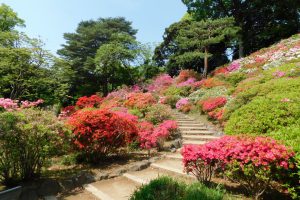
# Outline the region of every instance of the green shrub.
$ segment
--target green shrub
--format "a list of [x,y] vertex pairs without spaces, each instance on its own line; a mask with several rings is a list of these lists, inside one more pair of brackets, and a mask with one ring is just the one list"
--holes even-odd
[[289,127],[285,127],[281,129],[270,133],[270,136],[276,139],[281,141],[288,146],[292,147],[294,151],[300,153],[300,124],[296,124]]
[[48,158],[61,152],[65,146],[65,142],[61,136],[64,132],[63,128],[63,124],[60,123],[52,112],[34,109],[22,109],[24,110],[0,113],[0,181],[7,185],[13,185],[19,180],[26,180],[31,179],[40,174],[41,170]]
[[300,78],[292,78],[294,79],[286,78],[283,78],[279,79],[273,79],[265,83],[259,84],[258,85],[255,81],[253,87],[246,89],[239,93],[238,94],[234,99],[227,104],[224,119],[229,119],[230,115],[235,111],[244,105],[245,105],[251,101],[255,98],[260,97],[267,97],[271,98],[274,96],[284,94],[289,95],[290,93],[292,94],[296,93],[300,94]]
[[178,96],[187,97],[191,92],[191,87],[186,86],[184,87],[170,86],[172,87],[170,87],[166,90],[164,91],[164,95],[167,96]]
[[246,74],[239,72],[236,72],[232,73],[228,74],[230,75],[224,76],[224,80],[229,83],[233,86],[238,86],[236,85],[247,78]]
[[172,115],[169,106],[168,106],[161,104],[156,104],[152,106],[147,108],[148,112],[146,114],[145,118],[146,120],[151,122],[155,125],[161,123],[166,120],[172,119]]
[[130,200],[179,200],[183,199],[185,193],[186,185],[183,183],[178,182],[169,177],[160,177],[160,178],[150,181],[150,183],[146,185],[144,185],[140,188],[134,192],[135,193],[131,196]]
[[176,107],[176,103],[177,103],[180,98],[181,100],[181,97],[180,96],[176,96],[175,94],[175,96],[169,95],[170,96],[166,96],[165,102],[166,104],[171,106],[172,109],[175,109]]
[[[285,94],[269,96],[265,97],[257,97],[249,103],[236,110],[230,117],[225,127],[225,132],[228,134],[261,134],[268,133],[279,130],[286,127],[294,125],[300,125],[300,117],[299,94],[295,93],[288,93],[290,94]],[[283,98],[288,98],[290,102],[282,102]]]
[[186,188],[186,190],[185,195],[183,199],[186,200],[222,200],[224,196],[224,191],[220,189],[216,189],[210,188],[207,187],[202,184],[198,183],[194,183]]
[[151,181],[149,184],[143,186],[134,192],[130,199],[131,200],[201,200],[222,200],[224,196],[224,191],[219,189],[209,188],[199,183],[195,183],[188,185],[182,182],[179,182],[169,177],[164,176]]
[[136,116],[140,118],[143,118],[145,116],[143,114],[139,109],[135,108],[136,109],[131,109],[130,108],[129,113]]

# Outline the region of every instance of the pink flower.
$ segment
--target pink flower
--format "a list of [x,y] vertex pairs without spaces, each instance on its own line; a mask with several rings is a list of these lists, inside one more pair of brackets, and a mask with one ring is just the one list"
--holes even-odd
[[227,68],[228,71],[231,72],[239,70],[241,67],[240,63],[237,61],[233,61]]
[[279,78],[283,77],[284,75],[285,77],[285,72],[279,71],[277,71],[273,73],[273,76]]
[[176,108],[179,109],[185,105],[189,104],[189,102],[188,98],[183,98],[179,100],[176,104]]

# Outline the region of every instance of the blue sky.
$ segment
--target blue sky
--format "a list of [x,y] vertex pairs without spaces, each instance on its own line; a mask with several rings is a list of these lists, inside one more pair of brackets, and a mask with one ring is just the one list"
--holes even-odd
[[14,11],[18,13],[19,17],[25,20],[26,24],[26,28],[20,29],[31,37],[40,37],[46,44],[46,49],[52,50],[50,51],[54,53],[60,48],[60,45],[64,43],[63,33],[68,32],[74,32],[79,22],[83,20],[96,19],[100,17],[112,17],[123,16],[128,20],[133,22],[133,27],[139,30],[137,35],[137,39],[144,43],[162,42],[162,36],[165,28],[177,21],[186,13],[186,6],[179,0],[0,0],[0,3],[4,3],[10,6]]

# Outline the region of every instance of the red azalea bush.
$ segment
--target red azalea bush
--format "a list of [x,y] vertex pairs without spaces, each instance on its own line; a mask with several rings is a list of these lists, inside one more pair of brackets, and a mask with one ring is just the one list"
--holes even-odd
[[102,100],[104,99],[96,95],[93,95],[89,97],[85,96],[79,98],[76,103],[76,106],[81,109],[86,108],[97,107],[101,104]]
[[244,186],[251,195],[256,198],[259,198],[270,185],[271,181],[276,180],[276,176],[284,170],[286,174],[290,168],[296,167],[292,161],[295,153],[273,139],[266,137],[244,137],[224,136],[224,137],[201,146],[188,145],[183,148],[182,153],[185,170],[194,174],[200,181],[205,182],[210,181],[213,174],[218,170],[223,171],[232,181],[237,182]]
[[209,119],[210,118],[214,120],[221,121],[223,120],[224,113],[224,109],[216,109],[218,110],[214,110],[210,112],[208,112]]
[[156,103],[157,103],[157,101],[154,96],[150,93],[131,93],[127,95],[129,96],[128,97],[126,102],[125,100],[125,106],[130,108],[134,108],[143,109]]
[[224,97],[216,97],[214,98],[210,98],[206,100],[202,101],[200,101],[201,107],[202,105],[202,109],[204,112],[208,112],[220,107],[224,106],[227,102],[227,99]]
[[79,110],[74,114],[70,117],[67,123],[70,127],[73,133],[73,139],[74,143],[78,149],[84,152],[88,155],[97,155],[96,156],[106,155],[113,152],[116,152],[119,148],[124,147],[134,140],[138,134],[138,130],[136,126],[137,122],[133,116],[128,117],[130,114],[119,113],[106,110]]

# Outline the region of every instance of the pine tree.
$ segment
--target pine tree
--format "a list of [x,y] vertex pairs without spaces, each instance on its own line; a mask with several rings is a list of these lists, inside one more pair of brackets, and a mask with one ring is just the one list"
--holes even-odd
[[[179,57],[182,61],[196,59],[200,58],[204,59],[204,65],[203,76],[206,77],[209,68],[208,64],[208,60],[212,55],[209,50],[210,50],[210,46],[223,42],[228,42],[236,39],[239,28],[234,25],[234,18],[220,18],[222,19],[211,20],[211,19],[199,21],[195,21],[188,26],[181,30],[180,30],[179,34],[176,39],[179,45],[178,45],[184,53]],[[193,52],[189,50],[194,49]]]

